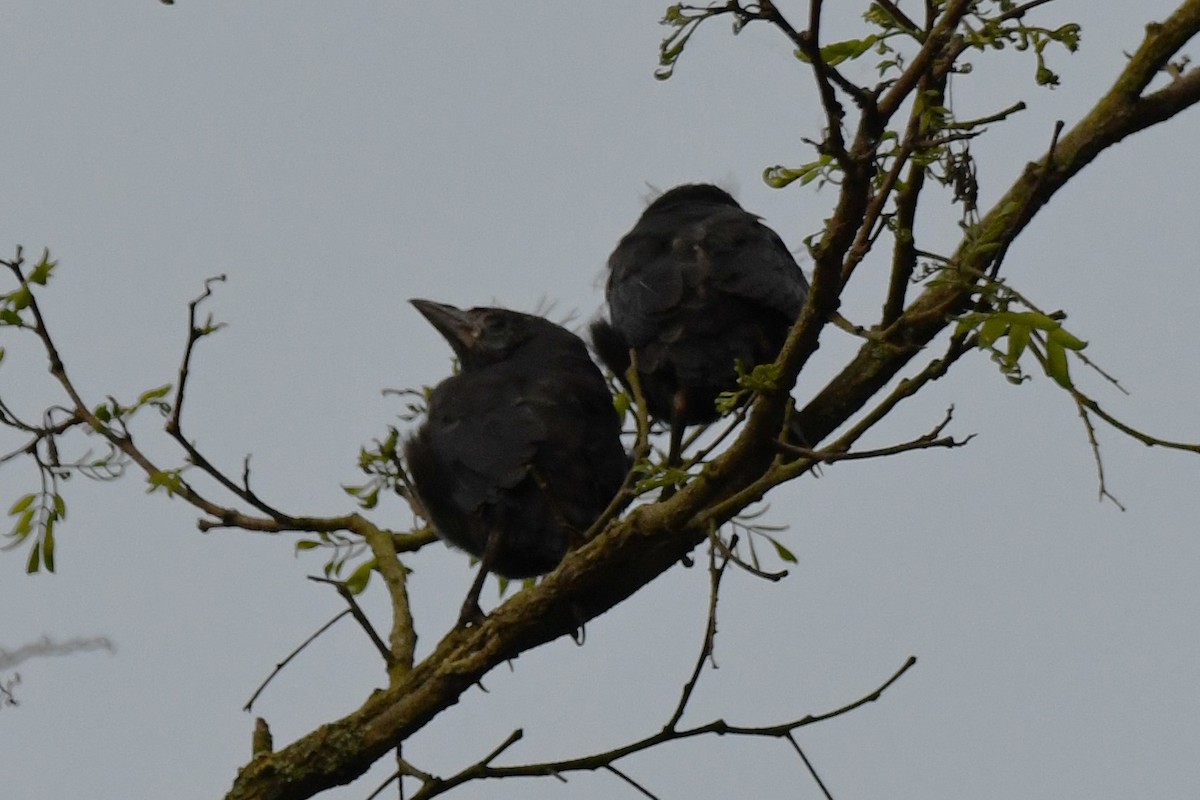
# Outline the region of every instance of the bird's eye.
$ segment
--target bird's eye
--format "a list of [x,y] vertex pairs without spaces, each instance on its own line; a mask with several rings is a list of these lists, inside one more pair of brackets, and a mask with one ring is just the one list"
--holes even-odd
[[506,316],[492,316],[487,319],[485,326],[489,334],[496,335],[504,335],[512,328],[510,319]]

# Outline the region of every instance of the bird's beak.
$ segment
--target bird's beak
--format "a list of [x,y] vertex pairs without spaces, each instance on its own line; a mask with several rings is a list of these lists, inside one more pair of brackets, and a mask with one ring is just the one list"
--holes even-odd
[[410,303],[427,319],[450,344],[461,360],[464,353],[473,347],[479,333],[478,326],[470,314],[453,306],[422,299],[410,299]]

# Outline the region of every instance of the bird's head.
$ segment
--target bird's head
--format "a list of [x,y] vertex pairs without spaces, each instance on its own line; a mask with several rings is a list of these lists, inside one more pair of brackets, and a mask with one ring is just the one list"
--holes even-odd
[[450,344],[464,370],[495,363],[503,360],[535,335],[547,322],[541,318],[506,309],[490,307],[478,307],[467,310],[462,310],[450,305],[422,299],[413,299],[409,301],[427,319]]
[[725,205],[740,208],[736,200],[726,191],[715,185],[714,184],[686,184],[674,187],[660,195],[646,208],[646,214],[666,208],[683,204],[694,204]]

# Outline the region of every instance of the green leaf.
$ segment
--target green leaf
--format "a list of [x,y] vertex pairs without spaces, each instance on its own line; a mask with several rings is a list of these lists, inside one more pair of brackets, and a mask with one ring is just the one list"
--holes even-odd
[[1040,312],[1030,311],[1025,311],[1021,312],[1008,312],[1008,316],[1014,325],[1020,325],[1046,331],[1052,331],[1061,327],[1061,323],[1056,319]]
[[763,172],[763,181],[773,188],[782,188],[797,180],[801,180],[801,185],[806,185],[824,174],[825,169],[833,163],[833,156],[823,155],[818,159],[795,168],[789,168],[779,165],[766,168]]
[[[866,52],[879,41],[879,37],[874,34],[863,39],[848,40],[827,45],[820,50],[822,60],[829,66],[835,66],[844,62],[858,57]],[[805,63],[810,63],[811,59],[801,50],[795,50],[795,56]]]
[[177,470],[162,470],[148,476],[147,481],[149,484],[148,493],[152,493],[160,489],[165,489],[169,497],[182,493],[184,489],[184,485],[181,476]]
[[32,522],[35,509],[31,507],[25,509],[21,514],[14,525],[10,535],[22,540],[32,532]]
[[49,251],[45,250],[41,260],[30,273],[27,279],[29,283],[40,285],[45,285],[48,281],[52,271],[57,266],[57,262],[49,261]]
[[1081,26],[1075,23],[1068,23],[1055,30],[1050,32],[1050,36],[1057,41],[1063,44],[1069,51],[1074,52],[1078,49],[1081,37]]
[[773,537],[763,534],[766,539],[773,545],[780,559],[788,563],[798,563],[796,556],[787,548],[783,544]]
[[146,391],[140,395],[136,405],[141,406],[153,400],[160,399],[170,392],[172,384],[168,383],[157,388]]
[[32,300],[32,295],[27,286],[23,286],[8,295],[7,300],[12,311],[19,311],[29,306]]
[[26,574],[33,574],[39,572],[40,562],[40,543],[36,541],[31,549],[26,566]]
[[954,335],[957,337],[966,335],[988,319],[988,316],[979,312],[971,312],[962,315],[958,320]]
[[377,563],[375,559],[370,559],[362,564],[346,579],[345,584],[346,588],[354,595],[360,594],[367,586],[373,570]]
[[14,516],[28,509],[35,499],[37,495],[30,493],[18,499],[9,510],[9,516]]
[[738,383],[739,387],[746,390],[768,392],[776,390],[780,375],[780,369],[773,363],[762,364],[754,366],[752,370],[746,372],[740,362],[735,365],[739,372]]
[[1048,339],[1046,345],[1046,359],[1045,370],[1048,375],[1064,388],[1071,389],[1073,384],[1070,378],[1066,352],[1063,346],[1052,339]]
[[1054,87],[1060,84],[1059,76],[1043,64],[1039,64],[1036,70],[1035,77],[1036,83],[1040,86],[1047,86]]
[[1032,331],[1031,327],[1013,325],[1009,332],[1009,345],[1007,354],[1005,360],[1005,366],[1011,369],[1016,367],[1029,342]]
[[985,348],[991,347],[998,339],[1006,333],[1009,327],[1009,321],[1001,315],[997,314],[992,316],[984,322],[980,329],[979,336],[979,346]]
[[1060,326],[1049,332],[1048,339],[1069,350],[1078,351],[1083,350],[1088,343],[1076,337]]
[[321,545],[320,541],[308,540],[300,540],[295,543],[295,552],[305,551],[320,547]]
[[376,485],[370,492],[360,496],[359,501],[360,507],[366,510],[374,509],[377,505],[380,493],[380,486]]
[[732,412],[739,406],[745,396],[744,391],[724,391],[719,394],[715,401],[715,407],[719,414],[723,416]]
[[0,323],[18,327],[22,327],[24,324],[20,316],[14,311],[8,308],[0,309]]
[[48,572],[52,573],[55,571],[54,554],[55,548],[54,527],[53,516],[47,520],[42,537],[42,556],[43,562]]
[[616,393],[613,400],[616,411],[623,424],[626,417],[632,407],[632,400],[627,392],[622,391]]
[[57,519],[65,520],[66,514],[66,508],[65,501],[61,494],[55,493],[53,496],[54,510],[54,514]]

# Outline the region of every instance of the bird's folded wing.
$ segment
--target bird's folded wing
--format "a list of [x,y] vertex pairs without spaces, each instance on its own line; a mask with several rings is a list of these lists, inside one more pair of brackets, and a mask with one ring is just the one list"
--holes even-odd
[[[469,392],[488,391],[489,402],[475,405],[468,413],[457,413],[455,409],[449,409],[443,420],[426,428],[431,451],[439,459],[455,505],[467,513],[487,503],[496,501],[504,491],[512,488],[527,476],[537,448],[546,437],[545,426],[520,395],[515,386],[492,385],[470,386]],[[468,396],[468,391],[464,386],[461,396]]]

